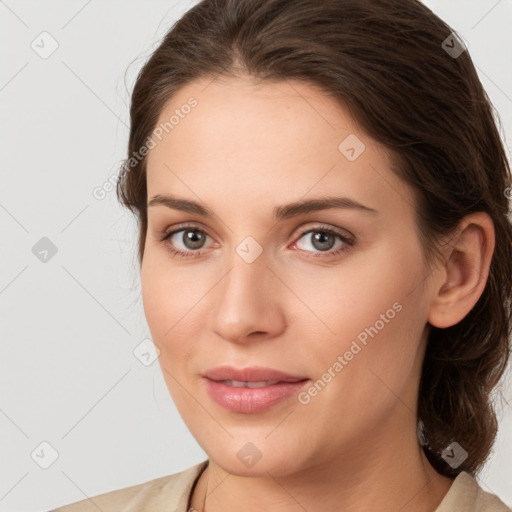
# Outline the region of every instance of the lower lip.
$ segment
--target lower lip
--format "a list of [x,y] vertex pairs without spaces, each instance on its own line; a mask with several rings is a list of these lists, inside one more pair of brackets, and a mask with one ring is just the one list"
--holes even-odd
[[293,395],[297,395],[306,384],[309,379],[297,382],[282,382],[275,384],[256,388],[240,387],[233,387],[220,382],[215,381],[205,378],[207,391],[213,400],[223,407],[233,412],[246,413],[257,413],[262,412]]

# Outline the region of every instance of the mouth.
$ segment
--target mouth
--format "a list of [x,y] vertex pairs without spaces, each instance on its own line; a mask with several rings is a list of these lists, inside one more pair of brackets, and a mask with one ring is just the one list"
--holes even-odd
[[310,380],[308,377],[296,376],[277,370],[260,367],[254,367],[242,369],[237,369],[230,367],[219,367],[210,370],[203,374],[207,392],[212,400],[229,411],[248,414],[263,412],[299,393]]

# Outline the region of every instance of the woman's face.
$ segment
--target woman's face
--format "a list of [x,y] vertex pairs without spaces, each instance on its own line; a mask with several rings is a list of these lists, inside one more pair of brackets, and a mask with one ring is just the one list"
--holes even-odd
[[[180,90],[162,112],[147,160],[148,228],[141,274],[144,309],[153,339],[160,351],[159,361],[171,396],[191,432],[211,459],[231,473],[285,475],[347,457],[358,461],[415,434],[417,390],[424,351],[429,302],[429,279],[415,225],[412,191],[392,173],[387,152],[364,133],[346,111],[313,86],[295,80],[256,86],[243,79],[226,78],[222,81],[198,81]],[[262,388],[243,388],[206,379],[204,374],[222,365],[238,369],[258,367],[282,371],[302,382],[267,384]],[[340,197],[333,207],[314,208],[314,201]],[[241,375],[230,380],[276,381],[261,375]],[[185,211],[168,197],[177,199],[198,205]],[[230,376],[208,374],[224,381]]]

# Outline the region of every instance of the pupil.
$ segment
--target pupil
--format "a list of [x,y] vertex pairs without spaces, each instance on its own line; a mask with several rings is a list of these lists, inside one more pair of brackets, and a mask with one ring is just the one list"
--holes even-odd
[[[333,244],[331,243],[327,243],[327,246],[325,246],[326,240],[332,242],[334,241],[334,236],[331,234],[323,232],[316,232],[313,238],[315,247],[320,250],[328,250],[332,248]],[[315,241],[320,243],[320,247],[316,247]]]
[[[185,245],[189,246],[190,249],[191,248],[196,249],[200,247],[203,240],[201,234],[197,231],[188,231],[184,233],[184,237]],[[191,246],[188,245],[191,243]]]

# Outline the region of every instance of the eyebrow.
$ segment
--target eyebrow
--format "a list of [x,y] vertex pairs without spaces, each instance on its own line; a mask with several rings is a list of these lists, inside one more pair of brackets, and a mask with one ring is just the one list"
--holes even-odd
[[[288,219],[299,215],[322,210],[339,208],[344,209],[355,209],[368,214],[379,215],[378,211],[362,204],[353,199],[346,197],[326,197],[294,202],[273,208],[273,219],[278,220]],[[209,219],[214,217],[213,211],[197,202],[190,200],[181,198],[171,195],[163,195],[159,194],[154,196],[148,203],[148,207],[152,207],[158,205],[163,205],[169,208],[189,213],[196,214]]]

